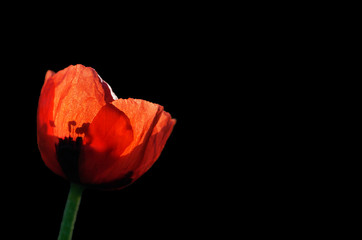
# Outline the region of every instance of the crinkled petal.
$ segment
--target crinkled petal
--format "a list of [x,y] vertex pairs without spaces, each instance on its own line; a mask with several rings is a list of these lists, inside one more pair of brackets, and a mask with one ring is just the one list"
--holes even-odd
[[84,136],[85,130],[84,126],[87,126],[93,119],[102,107],[108,102],[114,100],[111,89],[98,75],[94,69],[80,65],[74,65],[55,73],[49,70],[46,74],[45,81],[40,96],[38,106],[37,123],[38,143],[41,154],[44,161],[47,166],[58,175],[65,176],[56,159],[56,151],[55,146],[60,138],[70,137],[75,138]]
[[108,169],[108,176],[112,176],[113,178],[103,179],[104,182],[111,182],[121,178],[126,174],[131,174],[132,182],[146,172],[158,158],[165,144],[168,137],[169,137],[176,122],[168,113],[164,111],[162,106],[144,100],[136,99],[119,99],[111,103],[126,114],[130,121],[133,131],[133,140],[131,143],[123,152],[119,157],[118,161],[115,161],[112,167]]

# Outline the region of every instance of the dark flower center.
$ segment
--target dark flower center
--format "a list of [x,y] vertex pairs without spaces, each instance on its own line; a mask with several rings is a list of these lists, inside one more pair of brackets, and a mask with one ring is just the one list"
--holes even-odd
[[[81,152],[83,144],[83,137],[79,136],[86,133],[90,124],[88,123],[83,123],[81,127],[75,128],[77,122],[73,121],[68,122],[69,133],[69,137],[59,138],[59,142],[55,146],[57,159],[65,175],[69,181],[76,183],[80,183],[79,172],[79,159]],[[133,181],[133,171],[129,171],[126,175],[119,179],[109,182],[96,185],[85,185],[90,188],[109,189],[114,189],[119,188],[125,186],[129,184]],[[70,136],[77,134],[76,139]]]
[[77,137],[75,141],[74,141],[72,137],[66,137],[63,139],[59,138],[59,143],[55,145],[56,149],[56,153],[58,160],[59,163],[64,173],[68,179],[72,182],[79,183],[79,158],[82,145],[83,141],[82,137]]

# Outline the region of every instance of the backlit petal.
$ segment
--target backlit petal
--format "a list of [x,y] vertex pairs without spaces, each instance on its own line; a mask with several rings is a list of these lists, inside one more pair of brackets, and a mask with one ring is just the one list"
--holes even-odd
[[176,120],[171,118],[170,114],[166,112],[162,112],[161,116],[159,120],[153,130],[149,140],[148,140],[144,155],[143,160],[137,168],[134,173],[134,180],[138,179],[142,175],[151,168],[151,167],[159,157],[172,131],[175,124],[176,124]]
[[100,182],[102,182],[107,171],[114,163],[133,140],[133,132],[129,118],[121,111],[111,104],[106,104],[98,113],[91,123],[85,136],[84,154],[80,160],[80,174],[81,182],[89,184],[94,184]]
[[106,103],[107,94],[106,96],[103,86],[95,70],[94,69],[85,67],[81,65],[74,66],[71,66],[59,72],[52,77],[54,79],[55,89],[53,113],[53,120],[56,127],[54,129],[54,134],[60,138],[66,137],[70,135],[76,137],[76,129],[80,127],[84,124],[90,123],[98,112]]
[[48,70],[45,77],[45,82],[55,74],[55,72],[50,70]]
[[38,143],[42,157],[46,165],[58,175],[65,176],[57,161],[55,153],[55,145],[60,138],[69,137],[75,138],[79,136],[84,136],[84,126],[89,125],[100,109],[108,102],[114,100],[111,89],[98,75],[94,69],[80,65],[74,65],[55,73],[49,70],[46,74],[45,81],[39,99],[37,119]]
[[[130,120],[132,126],[134,138],[132,142],[119,157],[119,160],[114,163],[112,168],[108,168],[108,175],[112,178],[104,178],[102,182],[113,181],[122,177],[126,173],[133,172],[133,181],[143,174],[156,161],[162,150],[165,143],[171,132],[175,122],[168,113],[164,112],[162,106],[144,100],[136,99],[119,99],[111,103],[120,110],[125,113]],[[149,155],[149,157],[145,157],[145,155]],[[147,151],[148,148],[150,152]]]
[[52,71],[48,71],[46,75],[45,80],[40,96],[38,105],[37,120],[37,136],[38,146],[43,160],[47,167],[57,174],[61,176],[66,177],[65,176],[56,158],[55,145],[58,141],[58,138],[54,134],[54,126],[53,110],[55,90],[55,86],[54,79],[51,78],[51,75],[54,75]]

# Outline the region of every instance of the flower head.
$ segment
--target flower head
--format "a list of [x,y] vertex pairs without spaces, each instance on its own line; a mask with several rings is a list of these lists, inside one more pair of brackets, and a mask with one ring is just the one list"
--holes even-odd
[[145,173],[158,158],[176,122],[160,105],[138,99],[118,99],[108,84],[98,75],[94,69],[80,65],[74,65],[55,73],[51,71],[47,72],[39,100],[37,118],[37,132],[39,149],[44,163],[55,173],[73,182],[91,187],[103,189],[120,189],[133,182]]

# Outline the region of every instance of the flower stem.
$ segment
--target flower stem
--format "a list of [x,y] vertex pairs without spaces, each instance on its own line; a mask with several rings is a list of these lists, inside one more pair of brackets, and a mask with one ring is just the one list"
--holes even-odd
[[79,206],[81,199],[82,193],[84,189],[83,187],[77,184],[71,183],[69,193],[64,212],[62,221],[58,238],[58,240],[71,240],[72,238],[73,231],[76,218]]

